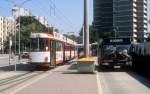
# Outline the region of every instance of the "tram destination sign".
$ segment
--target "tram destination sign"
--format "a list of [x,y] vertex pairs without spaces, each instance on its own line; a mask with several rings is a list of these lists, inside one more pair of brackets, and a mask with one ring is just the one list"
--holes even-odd
[[130,38],[105,38],[103,41],[103,45],[120,45],[131,44],[131,42]]

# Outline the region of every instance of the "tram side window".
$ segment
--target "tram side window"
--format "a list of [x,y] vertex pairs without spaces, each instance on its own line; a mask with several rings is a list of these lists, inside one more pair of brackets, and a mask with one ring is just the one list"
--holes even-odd
[[63,50],[62,47],[63,49],[62,45],[63,46],[61,42],[56,42],[56,50],[58,51],[62,51]]
[[65,46],[65,51],[70,51],[70,45],[68,44],[66,45]]

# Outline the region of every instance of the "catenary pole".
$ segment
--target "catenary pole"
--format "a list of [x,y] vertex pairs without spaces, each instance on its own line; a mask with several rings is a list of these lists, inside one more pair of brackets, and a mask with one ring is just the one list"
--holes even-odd
[[84,53],[85,57],[89,57],[89,31],[88,18],[88,0],[84,0]]

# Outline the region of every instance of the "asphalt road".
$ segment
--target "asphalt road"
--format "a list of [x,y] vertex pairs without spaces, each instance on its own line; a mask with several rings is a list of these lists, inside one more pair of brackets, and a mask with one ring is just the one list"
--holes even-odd
[[18,56],[14,56],[10,58],[10,61],[9,59],[9,55],[8,54],[4,54],[2,55],[1,53],[0,58],[0,66],[3,66],[12,65],[16,63],[18,63]]
[[[59,66],[55,69],[46,71],[38,70],[33,70],[31,66],[23,61],[22,63],[17,64],[17,71],[14,71],[14,64],[7,66],[9,64],[6,62],[2,62],[7,65],[3,66],[0,66],[0,94],[51,94],[150,94],[150,79],[142,76],[137,73],[132,71],[129,69],[113,69],[115,70],[110,69],[106,69],[100,70],[94,74],[81,74],[77,72],[77,66],[76,64],[72,64],[61,66]],[[3,59],[0,59],[1,62],[2,60]]]
[[18,60],[18,56],[13,56],[13,57],[9,59],[9,55],[7,54],[2,54],[4,55],[0,54],[0,67],[13,65],[18,64],[22,64],[20,63],[24,64],[22,63],[26,64],[28,61],[28,59],[21,59],[19,62]]
[[[72,65],[67,65],[61,66],[53,70],[46,73],[46,76],[41,79],[36,82],[31,81],[32,84],[28,86],[29,85],[25,85],[25,87],[20,90],[20,89],[16,92],[13,94],[99,94],[98,91],[97,85],[96,74],[82,74],[78,73],[76,69],[76,65],[74,64]],[[39,78],[41,78],[40,76]]]
[[[30,83],[30,79],[31,80],[38,78],[37,76],[41,75],[46,72],[46,71],[35,69],[33,69],[31,65],[26,63],[25,64],[26,60],[21,60],[21,62],[16,64],[17,65],[16,69],[17,69],[15,72],[15,68],[14,63],[11,63],[11,65],[8,65],[5,61],[4,63],[0,65],[0,94],[11,94],[11,92],[18,89],[18,87],[19,87],[25,84]],[[7,61],[6,58],[5,60]],[[17,61],[12,61],[15,62]]]
[[100,81],[103,94],[150,94],[150,79],[144,77],[130,70],[126,70],[120,69],[109,70],[105,69],[106,70],[102,70],[97,74],[99,75],[99,79]]

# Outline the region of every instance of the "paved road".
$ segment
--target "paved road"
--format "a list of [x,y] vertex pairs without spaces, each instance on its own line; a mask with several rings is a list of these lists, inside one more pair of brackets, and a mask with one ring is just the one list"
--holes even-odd
[[32,65],[26,64],[23,62],[19,63],[21,64],[17,64],[17,71],[14,71],[15,68],[13,64],[9,66],[8,65],[2,66],[0,66],[0,94],[9,94],[13,91],[18,89],[18,87],[19,87],[26,83],[31,83],[27,81],[29,81],[33,79],[39,78],[37,76],[41,75],[46,72],[41,70],[35,69],[34,69],[30,66]]
[[123,70],[122,72],[122,70],[116,71],[110,70],[112,71],[107,71],[99,72],[98,75],[99,73],[99,78],[101,85],[103,93],[104,94],[150,94],[150,79],[146,78],[143,77],[134,72],[130,71]]
[[43,78],[35,83],[34,83],[29,86],[27,86],[23,89],[15,93],[16,94],[99,94],[98,91],[97,85],[96,74],[79,74],[76,70],[76,65],[64,65],[66,66],[61,66],[61,67],[57,69],[47,73],[47,76]]
[[10,59],[10,63],[9,60],[9,55],[7,54],[2,54],[4,55],[0,54],[0,67],[4,66],[13,65],[16,63],[25,63],[28,62],[28,59],[21,59],[20,62],[18,62],[18,56],[14,56]]
[[150,79],[144,77],[136,73],[129,70],[120,70],[116,69],[115,71],[113,70],[101,70],[95,74],[80,74],[77,72],[77,68],[76,64],[71,65],[73,64],[68,65],[60,66],[55,69],[47,71],[39,71],[35,70],[33,71],[31,66],[27,64],[23,63],[17,65],[17,71],[14,71],[14,65],[0,67],[0,94],[51,94],[150,94]]

